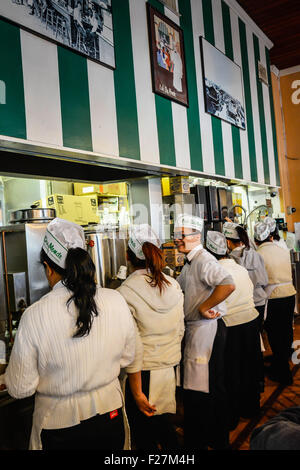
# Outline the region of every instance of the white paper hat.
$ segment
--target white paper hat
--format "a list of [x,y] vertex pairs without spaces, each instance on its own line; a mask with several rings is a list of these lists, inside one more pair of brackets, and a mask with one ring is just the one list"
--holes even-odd
[[275,231],[276,229],[276,223],[275,219],[274,219],[271,217],[265,217],[263,221],[263,222],[269,226],[270,230],[271,233]]
[[227,251],[227,244],[225,235],[219,232],[215,231],[209,231],[207,232],[206,241],[206,248],[207,248],[214,253],[220,255],[225,255]]
[[42,248],[50,259],[59,266],[64,269],[65,267],[65,262],[69,248],[78,248],[86,249],[86,245],[83,228],[75,223],[59,218],[54,218],[47,226]]
[[145,242],[149,242],[160,248],[161,243],[158,237],[151,227],[147,224],[134,225],[130,230],[130,237],[128,243],[129,247],[139,259],[144,260],[145,258],[144,254],[142,250],[142,247]]
[[267,239],[269,237],[270,233],[270,226],[267,224],[263,222],[259,222],[255,224],[254,229],[254,238],[259,241],[263,241]]
[[236,228],[238,225],[238,224],[231,222],[225,222],[223,225],[223,234],[224,234],[226,238],[230,238],[236,240],[240,240],[240,238],[236,229]]
[[197,230],[197,231],[202,232],[204,221],[202,218],[188,214],[179,214],[175,222],[174,229],[181,227],[189,228]]

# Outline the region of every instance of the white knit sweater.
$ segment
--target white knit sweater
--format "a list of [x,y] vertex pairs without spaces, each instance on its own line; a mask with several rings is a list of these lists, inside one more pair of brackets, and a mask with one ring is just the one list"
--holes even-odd
[[273,285],[278,284],[278,286],[272,292],[269,299],[282,298],[296,294],[296,291],[293,285],[290,252],[280,247],[272,242],[265,242],[259,246],[257,250],[264,260],[266,270],[268,275],[269,285]]
[[67,310],[66,303],[71,293],[59,282],[51,292],[29,307],[22,316],[5,376],[5,381],[9,394],[16,398],[24,398],[37,392],[33,425],[35,429],[32,448],[40,448],[39,437],[39,429],[53,429],[74,426],[81,421],[97,414],[102,414],[121,407],[124,402],[118,378],[121,369],[133,362],[135,351],[135,332],[131,314],[126,303],[120,294],[114,290],[98,288],[95,299],[99,314],[94,320],[89,335],[81,338],[73,338],[77,313],[72,302]]
[[258,312],[255,308],[253,296],[254,287],[247,270],[242,266],[241,266],[231,259],[221,259],[219,262],[226,271],[232,276],[235,286],[235,291],[230,294],[225,301],[227,309],[227,315],[223,316],[223,320],[227,326],[234,326],[250,322],[258,316]]

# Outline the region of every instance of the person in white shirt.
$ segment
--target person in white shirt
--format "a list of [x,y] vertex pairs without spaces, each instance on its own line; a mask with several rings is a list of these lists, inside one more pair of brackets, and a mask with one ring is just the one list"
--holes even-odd
[[181,358],[181,344],[184,332],[183,294],[176,280],[162,272],[164,266],[163,257],[158,237],[148,224],[142,224],[136,226],[132,229],[128,244],[127,256],[131,273],[118,289],[126,301],[133,315],[136,325],[137,343],[142,345],[132,364],[126,368],[127,375],[125,401],[132,439],[136,450],[159,451],[170,451],[178,448],[177,434],[169,418],[169,414],[176,414],[176,374]]
[[[263,259],[257,251],[252,246],[246,230],[241,226],[228,220],[223,225],[222,231],[226,238],[229,257],[237,263],[247,269],[250,278],[254,286],[253,296],[255,307],[259,314],[259,330],[262,335],[263,329],[265,306],[267,295],[265,289],[268,284],[268,278]],[[263,358],[262,356],[260,378],[260,386],[262,392],[264,389],[264,369]]]
[[264,217],[266,218],[262,221],[266,224],[269,225],[270,230],[270,234],[272,238],[272,240],[274,244],[279,246],[284,249],[288,250],[288,248],[285,242],[279,235],[278,228],[276,222],[276,220],[270,217]]
[[226,312],[225,300],[235,289],[233,278],[202,245],[201,238],[204,221],[198,217],[186,214],[180,214],[175,222],[174,233],[175,242],[180,252],[186,254],[187,261],[177,279],[184,293],[184,309],[186,325],[184,355],[184,379],[183,383],[184,423],[184,448],[207,449],[208,445],[216,449],[229,449],[229,435],[227,418],[226,397],[224,378],[224,356],[226,337],[226,327],[222,317]]
[[229,419],[230,430],[235,429],[241,417],[246,418],[252,418],[258,415],[260,410],[260,373],[263,364],[259,333],[258,312],[255,308],[253,297],[253,284],[246,269],[227,256],[227,240],[222,233],[215,231],[207,231],[206,249],[214,255],[224,269],[232,276],[235,286],[235,291],[226,298],[227,313],[223,318],[227,328],[227,335],[225,353],[225,382],[228,399]]
[[15,339],[8,366],[4,377],[8,393],[15,398],[23,398],[35,394],[35,405],[31,437],[30,450],[99,450],[103,449],[122,450],[125,444],[125,433],[123,417],[124,400],[119,380],[120,369],[126,367],[133,361],[135,353],[135,330],[130,311],[122,296],[116,291],[97,287],[95,280],[95,267],[87,251],[82,227],[65,220],[57,218],[48,223],[41,253],[41,258],[51,291],[23,312]]
[[272,242],[272,237],[270,233],[270,226],[262,222],[258,222],[254,227],[254,238],[258,247],[257,251],[263,257],[269,280],[266,290],[268,298],[266,307],[264,327],[267,333],[269,343],[272,350],[272,360],[269,372],[269,377],[273,380],[285,385],[291,385],[293,380],[289,362],[292,353],[293,333],[293,322],[295,303],[295,297],[296,291],[293,284],[291,263],[289,251],[281,248]]

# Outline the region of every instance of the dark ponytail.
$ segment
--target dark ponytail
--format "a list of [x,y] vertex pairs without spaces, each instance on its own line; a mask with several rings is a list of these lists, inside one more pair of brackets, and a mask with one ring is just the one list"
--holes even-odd
[[140,269],[146,269],[151,272],[149,284],[153,287],[158,287],[161,294],[164,287],[165,287],[171,283],[167,280],[162,271],[165,266],[163,258],[162,250],[161,250],[153,244],[149,242],[144,242],[142,248],[145,258],[145,260],[139,260],[129,247],[127,250],[128,259],[135,268]]
[[250,249],[250,243],[249,238],[247,232],[242,226],[239,225],[235,227],[239,237],[239,240],[234,239],[229,237],[225,237],[229,240],[235,244],[242,242],[247,250]]
[[41,252],[41,262],[44,263],[46,261],[49,266],[62,276],[62,284],[66,287],[73,293],[67,302],[67,307],[73,301],[78,310],[78,314],[76,322],[77,330],[73,336],[74,337],[82,337],[89,334],[92,326],[93,317],[98,315],[96,304],[94,298],[96,292],[95,269],[94,263],[87,251],[80,248],[75,248],[73,249],[69,249],[66,259],[66,267],[63,269],[50,260],[43,250]]

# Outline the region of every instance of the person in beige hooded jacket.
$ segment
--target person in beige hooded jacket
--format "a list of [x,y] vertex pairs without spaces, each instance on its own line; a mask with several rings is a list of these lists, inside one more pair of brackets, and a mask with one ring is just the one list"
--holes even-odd
[[181,359],[181,343],[184,333],[183,292],[176,280],[162,273],[163,265],[162,253],[159,247],[159,241],[154,233],[146,223],[135,228],[129,241],[127,254],[132,273],[122,284],[118,290],[126,301],[135,320],[137,345],[135,359],[126,370],[128,377],[125,389],[125,404],[134,447],[138,450],[158,450],[158,443],[163,450],[171,450],[178,447],[177,437],[169,419],[169,413],[176,414],[176,384],[177,368]]

